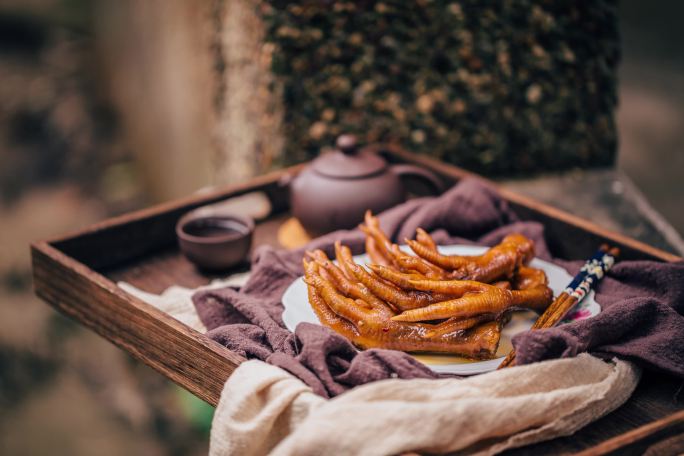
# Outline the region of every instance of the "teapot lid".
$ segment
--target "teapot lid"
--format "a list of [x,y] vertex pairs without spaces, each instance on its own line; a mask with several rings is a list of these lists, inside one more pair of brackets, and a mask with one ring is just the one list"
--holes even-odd
[[380,172],[386,168],[387,164],[385,160],[377,154],[363,151],[358,148],[355,136],[350,134],[343,134],[338,137],[336,143],[337,149],[329,153],[323,154],[314,160],[312,164],[313,169],[320,174],[330,177],[337,178],[347,178],[347,179],[363,177]]

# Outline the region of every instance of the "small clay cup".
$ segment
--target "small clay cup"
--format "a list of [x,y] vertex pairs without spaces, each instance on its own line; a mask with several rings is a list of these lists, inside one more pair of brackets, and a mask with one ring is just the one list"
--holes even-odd
[[221,270],[230,268],[246,260],[251,246],[254,229],[254,221],[250,217],[233,214],[207,211],[201,208],[185,215],[179,220],[176,226],[176,232],[181,250],[188,259],[201,269],[210,270]]

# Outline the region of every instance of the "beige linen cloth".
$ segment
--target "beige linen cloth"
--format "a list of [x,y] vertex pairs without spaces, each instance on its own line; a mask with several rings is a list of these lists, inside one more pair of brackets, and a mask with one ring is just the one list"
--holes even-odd
[[199,317],[192,302],[192,296],[199,290],[217,289],[229,286],[240,286],[244,285],[249,277],[249,272],[232,275],[224,279],[215,279],[210,284],[197,288],[192,289],[179,286],[172,286],[168,288],[159,295],[144,291],[126,282],[121,281],[117,283],[117,286],[130,294],[170,315],[190,327],[202,333],[206,333],[206,328]]
[[241,365],[226,382],[213,422],[210,446],[210,455],[359,455],[391,455],[409,451],[433,453],[456,452],[486,455],[572,433],[616,408],[626,401],[636,386],[640,373],[633,364],[622,361],[608,363],[584,353],[576,358],[556,360],[501,370],[465,379],[421,380],[385,380],[361,386],[330,400],[314,395],[309,387],[280,368],[258,361],[249,361]]
[[[575,357],[510,368],[464,379],[418,380],[391,379],[360,386],[330,400],[317,396],[301,381],[280,368],[255,360],[242,363],[226,382],[215,414],[211,433],[210,452],[212,456],[235,455],[388,455],[411,451],[431,453],[495,454],[508,449],[571,434],[623,404],[634,391],[640,376],[640,369],[625,361],[606,362],[587,354]],[[149,294],[125,283],[119,283],[123,289],[180,319],[198,330],[202,328],[190,299],[195,290],[173,287],[160,295]],[[237,285],[244,277],[229,279]],[[227,282],[221,281],[210,286],[223,286]]]

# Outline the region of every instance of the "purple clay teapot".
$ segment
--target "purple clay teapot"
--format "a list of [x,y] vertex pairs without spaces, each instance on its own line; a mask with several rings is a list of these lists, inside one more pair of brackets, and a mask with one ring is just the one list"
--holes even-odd
[[379,213],[406,200],[406,193],[401,178],[405,176],[414,176],[426,182],[436,195],[442,190],[442,184],[437,176],[425,169],[412,165],[390,165],[379,155],[368,150],[358,148],[354,135],[345,134],[338,137],[336,144],[337,150],[319,156],[305,169],[294,178],[290,186],[290,201],[293,214],[301,223],[309,235],[315,236],[339,229],[353,228],[362,221],[365,211],[369,209],[374,213]]

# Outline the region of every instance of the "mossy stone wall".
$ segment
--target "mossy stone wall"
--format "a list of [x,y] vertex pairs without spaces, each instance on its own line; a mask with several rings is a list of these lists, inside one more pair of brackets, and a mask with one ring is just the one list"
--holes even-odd
[[616,150],[615,112],[619,43],[616,1],[607,0],[575,1],[484,0],[444,1],[270,1],[260,4],[276,82],[273,93],[282,98],[284,109],[283,125],[287,160],[300,161],[311,157],[330,146],[341,132],[355,132],[365,141],[397,141],[410,150],[425,153],[488,175],[529,173],[534,171],[613,164]]

